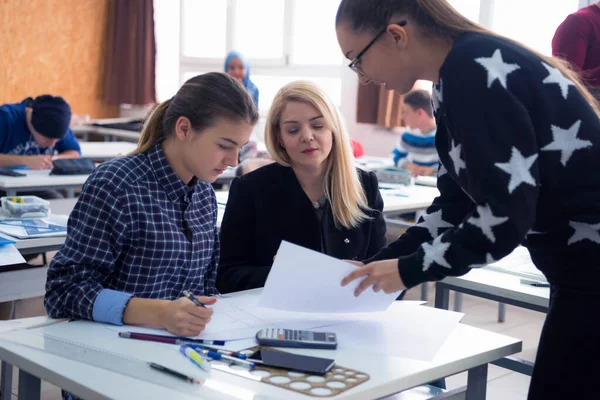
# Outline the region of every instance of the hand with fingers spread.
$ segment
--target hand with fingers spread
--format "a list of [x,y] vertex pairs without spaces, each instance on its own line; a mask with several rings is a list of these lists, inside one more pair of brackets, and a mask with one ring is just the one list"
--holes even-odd
[[342,286],[346,286],[351,282],[362,277],[364,278],[356,289],[354,294],[358,297],[363,291],[372,286],[375,293],[383,290],[387,294],[397,292],[406,288],[400,277],[398,267],[398,260],[393,259],[391,260],[383,260],[370,263],[355,270],[342,280]]
[[[213,313],[212,308],[205,308],[198,306],[188,299],[183,297],[176,300],[170,301],[165,308],[161,316],[162,324],[169,332],[178,336],[196,336],[201,333],[209,322]],[[196,298],[205,305],[212,305],[216,302],[215,298],[200,296]]]

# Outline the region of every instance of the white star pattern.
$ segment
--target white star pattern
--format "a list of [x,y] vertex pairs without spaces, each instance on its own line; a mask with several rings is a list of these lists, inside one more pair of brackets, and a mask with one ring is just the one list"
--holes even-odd
[[480,217],[471,217],[467,222],[481,229],[484,235],[494,244],[496,239],[492,227],[500,225],[508,220],[508,217],[498,217],[494,216],[489,206],[477,206],[477,212]]
[[[440,78],[440,82],[439,85],[433,85],[432,94],[432,104],[436,113],[436,115],[440,107],[440,105],[443,101],[442,92],[443,90],[442,85],[442,81]],[[439,86],[439,90],[438,91],[437,86]]]
[[450,243],[442,243],[442,236],[439,236],[434,240],[432,244],[427,243],[421,244],[424,252],[423,269],[424,272],[428,270],[434,262],[441,266],[450,269],[452,268],[447,262],[444,257],[445,254],[450,246]]
[[553,137],[553,142],[540,149],[543,151],[555,151],[557,150],[561,152],[561,162],[563,166],[566,166],[569,160],[575,151],[581,149],[593,146],[591,141],[578,139],[577,136],[579,132],[581,124],[581,119],[573,124],[570,128],[564,129],[553,125],[551,126]]
[[418,224],[417,226],[424,228],[428,230],[430,234],[432,239],[438,238],[439,234],[439,230],[445,228],[449,228],[454,227],[454,225],[443,220],[442,215],[442,211],[441,209],[433,213],[427,214],[422,217],[423,221]]
[[479,268],[484,267],[495,262],[494,258],[492,257],[491,253],[487,253],[486,256],[486,261],[482,264],[475,264],[468,267],[470,268]]
[[440,160],[439,164],[438,173],[438,178],[439,178],[447,173],[447,171],[443,164],[442,164]]
[[454,141],[452,139],[451,147],[451,151],[450,149],[449,154],[452,160],[456,174],[458,177],[461,169],[466,169],[466,166],[460,155],[461,151],[461,144],[454,145]]
[[579,222],[571,221],[569,224],[575,231],[569,240],[567,245],[570,245],[585,240],[589,240],[595,243],[600,244],[600,223],[595,225]]
[[563,98],[567,99],[569,91],[570,86],[576,87],[575,86],[572,81],[568,79],[557,69],[550,66],[545,63],[541,64],[548,70],[549,74],[543,81],[542,83],[547,84],[556,84],[560,87]]
[[510,174],[510,179],[508,189],[510,194],[519,186],[524,183],[535,186],[536,182],[531,173],[530,170],[539,155],[537,153],[525,158],[516,147],[513,147],[510,160],[506,163],[496,163],[495,166],[507,173]]
[[498,80],[505,89],[507,88],[507,76],[521,67],[517,64],[509,64],[504,62],[502,56],[500,49],[498,49],[493,53],[492,57],[486,58],[484,57],[475,59],[475,61],[486,69],[488,74],[488,88],[490,88],[495,80]]

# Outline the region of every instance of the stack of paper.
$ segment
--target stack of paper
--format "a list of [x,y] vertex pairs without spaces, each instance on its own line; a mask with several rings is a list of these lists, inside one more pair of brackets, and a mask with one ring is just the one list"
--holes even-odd
[[17,249],[14,245],[15,241],[7,239],[1,236],[0,237],[0,266],[11,265],[25,263],[25,260]]
[[540,270],[534,265],[528,250],[524,246],[519,246],[511,253],[502,259],[494,263],[488,265],[484,268],[488,269],[511,274],[525,278],[543,282],[548,282]]

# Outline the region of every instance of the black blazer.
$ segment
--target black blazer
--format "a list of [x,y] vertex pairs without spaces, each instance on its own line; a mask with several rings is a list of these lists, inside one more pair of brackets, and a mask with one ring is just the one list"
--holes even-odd
[[[229,194],[228,202],[220,230],[221,256],[217,279],[217,288],[221,293],[225,293],[255,288],[264,286],[278,248],[282,240],[321,252],[321,228],[312,203],[301,187],[292,169],[275,163],[261,168],[233,180]],[[335,229],[331,208],[327,206],[325,216],[327,222],[328,231],[323,235],[328,255],[341,259],[363,260],[373,256],[386,245],[386,227],[382,212],[383,202],[375,173],[359,170],[359,175],[371,210],[367,213],[372,219],[365,221],[355,229]]]

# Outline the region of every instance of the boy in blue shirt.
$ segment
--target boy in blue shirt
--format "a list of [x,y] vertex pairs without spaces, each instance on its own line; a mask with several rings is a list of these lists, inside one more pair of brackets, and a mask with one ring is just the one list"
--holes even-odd
[[397,144],[392,153],[394,164],[398,167],[408,170],[415,176],[425,176],[434,175],[437,170],[438,164],[438,157],[435,145],[436,123],[433,114],[431,102],[431,95],[426,90],[414,90],[405,95],[403,101],[403,117],[405,125],[409,127],[400,137]]
[[[52,160],[59,158],[80,158],[80,147],[75,137],[69,128],[71,117],[71,110],[69,104],[61,97],[56,97],[49,95],[41,95],[34,99],[28,98],[19,103],[0,106],[0,167],[6,167],[25,166],[31,169],[52,169]],[[54,155],[55,150],[58,154]]]

